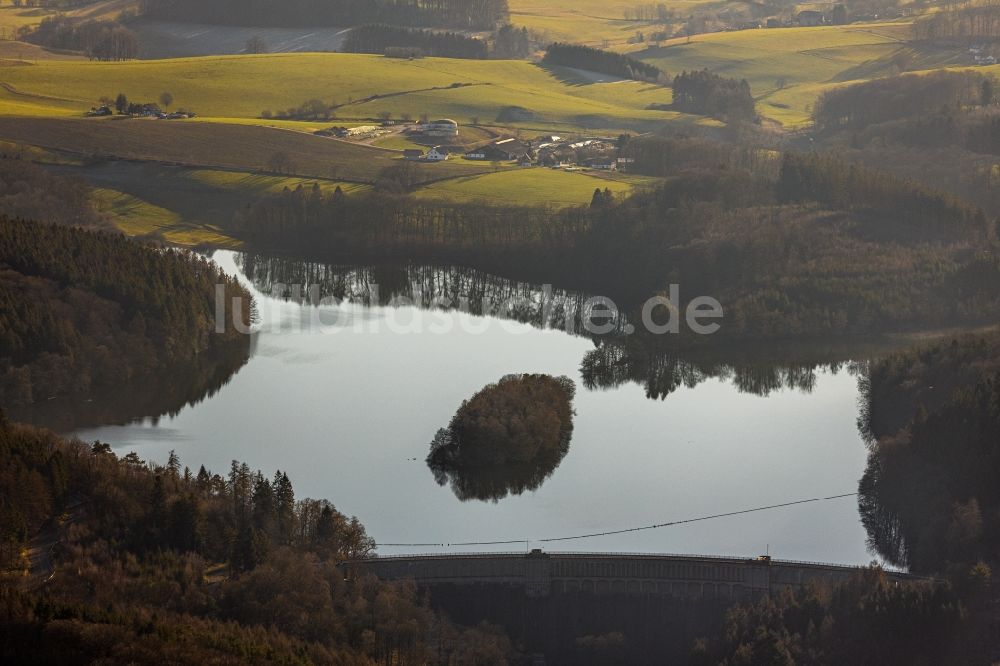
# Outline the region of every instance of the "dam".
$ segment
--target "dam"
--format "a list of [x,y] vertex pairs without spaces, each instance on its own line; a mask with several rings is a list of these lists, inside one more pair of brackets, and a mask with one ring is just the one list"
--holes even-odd
[[[536,598],[569,593],[662,595],[679,599],[736,601],[764,596],[789,588],[799,588],[811,582],[833,584],[845,581],[865,568],[830,564],[776,560],[765,556],[750,558],[656,554],[543,552],[537,549],[526,553],[498,553],[386,556],[360,560],[347,564],[370,572],[385,580],[412,579],[422,587],[496,585],[522,589],[527,596]],[[889,581],[899,583],[921,579],[903,572],[885,571]]]

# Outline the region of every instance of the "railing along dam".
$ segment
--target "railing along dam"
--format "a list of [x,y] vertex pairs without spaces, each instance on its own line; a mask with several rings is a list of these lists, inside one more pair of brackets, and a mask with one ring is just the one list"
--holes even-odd
[[[809,582],[838,583],[861,571],[860,567],[774,560],[765,557],[744,559],[739,558],[650,554],[548,553],[535,550],[529,553],[502,553],[392,556],[376,557],[348,564],[363,568],[386,580],[412,579],[420,586],[455,585],[499,585],[523,587],[527,596],[537,597],[576,592],[599,594],[653,594],[692,599],[739,599],[764,595],[785,588],[798,588]],[[886,571],[889,580],[895,582],[919,580],[916,576],[900,572]]]

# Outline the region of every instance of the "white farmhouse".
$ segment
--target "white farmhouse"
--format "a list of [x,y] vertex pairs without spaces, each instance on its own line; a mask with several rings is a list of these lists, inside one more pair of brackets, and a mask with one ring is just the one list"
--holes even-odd
[[426,154],[424,159],[435,162],[449,160],[449,153],[448,149],[441,146],[435,146]]

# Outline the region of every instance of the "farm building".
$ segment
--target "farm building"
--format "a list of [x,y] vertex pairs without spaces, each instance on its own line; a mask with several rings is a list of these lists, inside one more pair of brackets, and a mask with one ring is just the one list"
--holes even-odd
[[417,149],[405,149],[403,152],[404,159],[409,160],[419,160],[424,158],[424,154],[423,150]]
[[426,154],[425,159],[428,161],[443,161],[449,159],[449,153],[448,149],[441,146],[435,146]]
[[486,152],[500,156],[503,160],[514,160],[519,158],[525,154],[530,152],[530,147],[526,144],[514,138],[507,138],[495,142],[486,147]]
[[615,159],[607,157],[600,157],[584,160],[582,165],[593,169],[602,170],[617,170],[617,162]]
[[451,137],[458,136],[459,132],[459,127],[456,121],[448,119],[438,119],[425,124],[421,129],[423,133],[429,136],[436,136]]
[[521,159],[525,155],[530,156],[530,147],[526,144],[514,138],[508,138],[499,140],[489,144],[475,148],[464,154],[464,158],[470,160],[509,161]]

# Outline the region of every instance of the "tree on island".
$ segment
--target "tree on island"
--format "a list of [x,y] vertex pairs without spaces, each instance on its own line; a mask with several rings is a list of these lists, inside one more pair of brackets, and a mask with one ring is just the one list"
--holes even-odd
[[572,401],[575,394],[575,384],[568,378],[536,374],[507,375],[496,383],[488,385],[462,404],[447,428],[440,430],[433,440],[427,462],[440,486],[450,481],[455,494],[462,500],[475,499],[496,501],[508,495],[536,489],[554,470],[568,451],[573,427]]

